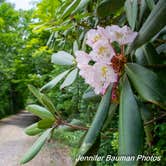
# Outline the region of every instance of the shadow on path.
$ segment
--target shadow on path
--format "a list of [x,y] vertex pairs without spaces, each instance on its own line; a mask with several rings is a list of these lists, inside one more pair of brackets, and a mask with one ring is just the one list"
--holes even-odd
[[[37,136],[32,136],[34,137],[27,136],[24,132],[24,128],[33,123],[36,122],[37,118],[31,114],[25,111],[22,111],[22,112],[4,119],[0,120],[0,166],[20,166],[19,162],[25,152],[30,148],[37,138]],[[47,143],[39,153],[33,160],[23,166],[71,166],[72,164],[71,158],[69,156],[69,151],[68,147],[61,146],[57,143],[53,142],[54,143]]]
[[3,125],[14,125],[18,126],[22,128],[24,128],[28,126],[37,121],[38,121],[38,118],[30,113],[26,111],[22,111],[22,112],[17,114],[4,119],[0,120],[0,128],[2,124]]

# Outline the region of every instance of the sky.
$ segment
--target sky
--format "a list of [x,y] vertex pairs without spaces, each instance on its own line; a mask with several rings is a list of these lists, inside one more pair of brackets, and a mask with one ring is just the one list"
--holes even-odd
[[33,0],[7,0],[7,1],[15,4],[15,8],[18,10],[19,9],[27,10],[31,8],[32,8],[32,4],[30,2]]

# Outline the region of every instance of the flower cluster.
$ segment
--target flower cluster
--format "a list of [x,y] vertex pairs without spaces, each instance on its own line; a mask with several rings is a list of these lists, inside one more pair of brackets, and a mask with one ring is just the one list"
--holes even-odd
[[92,48],[92,49],[89,54],[83,51],[76,51],[76,57],[77,65],[80,70],[80,75],[84,78],[86,83],[87,83],[93,87],[96,94],[103,94],[106,92],[107,88],[110,84],[111,83],[117,82],[119,73],[121,71],[117,70],[116,71],[117,66],[115,62],[124,56],[122,51],[121,54],[116,53],[115,50],[112,45],[113,42],[117,42],[122,47],[127,44],[133,42],[133,41],[137,35],[137,32],[135,32],[131,31],[129,27],[125,26],[121,28],[120,27],[116,25],[111,25],[113,26],[108,26],[104,28],[102,27],[97,27],[97,29],[92,29],[87,32],[87,39],[86,44]]

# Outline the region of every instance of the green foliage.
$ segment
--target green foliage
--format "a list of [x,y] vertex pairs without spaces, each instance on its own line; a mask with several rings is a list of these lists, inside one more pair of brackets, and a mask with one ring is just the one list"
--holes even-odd
[[[143,140],[143,126],[141,118],[141,113],[140,113],[138,105],[126,76],[125,77],[122,83],[123,85],[121,92],[120,101],[120,106],[119,125],[119,155],[122,156],[136,156],[136,157],[140,154],[142,154]],[[135,160],[133,161],[119,161],[119,165],[130,166],[137,165],[137,162],[139,162]]]
[[[162,117],[166,106],[165,100],[166,96],[165,85],[166,81],[165,72],[165,18],[166,0],[146,0],[134,1],[128,0],[124,1],[110,0],[76,0],[72,1],[62,0],[53,1],[49,0],[43,0],[37,3],[36,9],[28,11],[15,11],[12,5],[0,0],[0,81],[1,85],[0,90],[0,117],[14,112],[22,107],[28,102],[27,110],[40,118],[39,122],[32,125],[25,129],[26,134],[33,136],[41,134],[39,138],[25,156],[21,163],[29,162],[39,151],[46,141],[49,136],[59,140],[63,139],[69,144],[74,147],[72,156],[75,158],[78,154],[86,156],[97,154],[105,156],[108,154],[115,155],[137,155],[141,152],[146,155],[160,155],[164,156],[165,152],[165,133],[165,121]],[[90,29],[100,26],[104,27],[112,24],[116,24],[121,26],[128,24],[133,30],[138,31],[138,35],[136,39],[129,47],[125,49],[127,61],[125,65],[124,70],[119,80],[119,99],[117,93],[117,100],[115,104],[111,97],[112,93],[111,86],[107,91],[105,96],[96,95],[93,90],[86,85],[83,79],[78,76],[79,69],[76,67],[75,54],[76,50],[90,51],[90,48],[85,45],[86,41],[86,32]],[[117,165],[116,161],[110,162],[103,161],[99,162],[77,162],[76,165]],[[119,165],[155,165],[151,162],[127,162],[119,162]],[[29,89],[32,94],[26,89],[29,83]],[[162,166],[165,161],[161,161]],[[77,146],[81,143],[80,147]]]
[[[164,108],[165,110],[165,105],[166,105],[165,101],[166,95],[166,91],[164,87],[165,86],[163,81],[159,79],[157,75],[151,71],[143,67],[136,64],[126,64],[125,69],[129,77],[133,84],[133,85],[141,97],[145,100],[151,102],[160,106]],[[149,83],[150,80],[150,85]]]
[[[40,19],[39,23],[32,25],[36,28],[33,30],[37,33],[47,30],[51,31],[47,46],[53,50],[52,61],[55,64],[52,76],[53,80],[45,84],[41,89],[41,91],[54,88],[52,92],[47,92],[55,104],[56,109],[60,114],[60,125],[57,120],[55,124],[60,126],[55,129],[55,133],[59,132],[61,133],[59,137],[68,140],[75,136],[76,131],[70,135],[70,132],[79,129],[80,125],[86,130],[86,126],[90,127],[83,137],[83,139],[80,138],[82,143],[78,152],[78,147],[73,149],[75,157],[77,152],[82,155],[89,156],[95,154],[101,154],[105,156],[108,154],[131,155],[137,156],[139,153],[149,154],[149,147],[153,146],[153,125],[149,124],[142,126],[161,114],[158,113],[150,114],[151,112],[162,111],[165,107],[165,90],[164,86],[165,78],[160,70],[154,69],[148,69],[148,67],[160,65],[165,65],[165,60],[162,62],[163,51],[156,51],[162,43],[165,33],[162,29],[165,25],[164,19],[165,17],[165,1],[161,0],[159,2],[146,0],[136,1],[121,1],[119,2],[111,0],[87,1],[82,0],[68,1],[58,1],[56,6],[52,5],[55,14],[52,14],[49,6],[47,11],[49,16],[46,18],[44,6],[52,3],[50,1],[46,2],[44,0],[39,3],[37,10],[33,13],[35,17]],[[120,79],[120,97],[116,104],[111,102],[111,87],[107,92],[107,94],[103,97],[94,94],[93,90],[84,85],[82,80],[77,76],[78,70],[75,66],[75,57],[71,55],[76,53],[75,51],[81,49],[85,51],[90,49],[85,45],[86,39],[85,35],[87,30],[94,28],[98,25],[103,26],[114,24],[124,25],[127,21],[131,28],[138,31],[138,36],[128,49],[126,49],[127,61],[123,75]],[[72,122],[63,124],[63,118],[72,119],[78,116],[83,122],[71,126]],[[121,161],[118,165],[135,165],[142,164],[140,161]],[[116,161],[110,163],[105,161],[101,161],[96,165],[117,165]],[[92,165],[96,162],[88,162],[76,162],[76,165]],[[110,127],[113,127],[113,133],[110,133]],[[52,127],[52,122],[46,128]],[[65,129],[71,130],[66,134]],[[119,125],[119,131],[115,130]],[[58,138],[56,134],[54,139]],[[62,69],[59,65],[63,65]],[[62,79],[64,80],[60,86]],[[97,109],[97,112],[92,110]],[[146,142],[143,141],[145,137]],[[101,99],[100,105],[98,104]],[[48,106],[45,105],[49,110]],[[158,33],[161,29],[162,31]]]
[[37,154],[43,146],[47,138],[49,138],[51,130],[52,129],[49,129],[44,132],[42,134],[38,139],[32,146],[26,154],[25,154],[20,163],[23,164],[24,164],[33,159]]

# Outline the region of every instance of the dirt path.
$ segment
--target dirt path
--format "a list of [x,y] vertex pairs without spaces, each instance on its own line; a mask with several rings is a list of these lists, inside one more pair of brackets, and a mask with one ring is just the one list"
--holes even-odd
[[[24,132],[24,128],[29,125],[36,121],[36,118],[27,112],[22,112],[18,114],[2,120],[0,120],[0,166],[20,166],[19,162],[24,153],[25,153],[32,144],[36,139],[38,137],[33,137],[27,136]],[[71,166],[72,164],[71,158],[69,156],[69,152],[67,147],[63,147],[58,144],[51,144],[47,143],[37,156],[31,161],[28,163],[24,165],[27,166]]]

